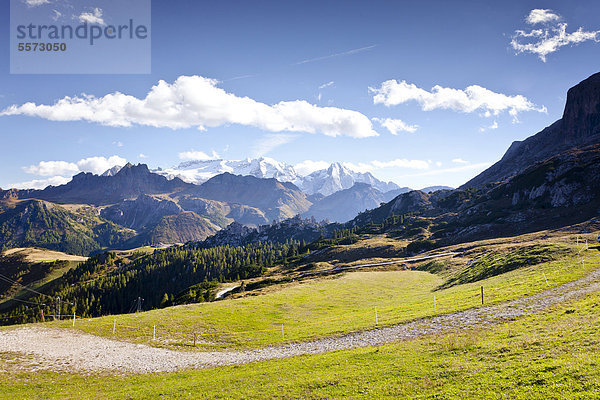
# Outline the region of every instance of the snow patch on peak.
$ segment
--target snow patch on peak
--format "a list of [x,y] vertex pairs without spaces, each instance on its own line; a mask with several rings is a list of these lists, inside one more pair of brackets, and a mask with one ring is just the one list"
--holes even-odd
[[115,176],[123,167],[124,166],[116,165],[102,173],[101,176]]
[[170,179],[177,177],[189,183],[200,184],[215,176],[226,172],[237,175],[248,175],[260,178],[274,178],[283,182],[294,182],[298,180],[299,176],[292,166],[286,164],[267,157],[263,157],[256,159],[234,160],[225,160],[221,159],[213,160],[193,160],[180,163],[177,167],[153,171]]
[[351,188],[356,183],[365,183],[370,185],[382,192],[399,189],[399,186],[392,182],[383,182],[374,177],[371,173],[367,172],[363,173],[354,171],[338,162],[332,164],[326,169],[316,171],[302,179],[297,185],[308,194],[320,193],[326,196],[330,195],[338,191]]
[[338,162],[332,163],[325,169],[316,171],[306,176],[299,175],[293,166],[268,157],[261,157],[256,159],[232,160],[194,160],[182,162],[176,167],[165,169],[158,169],[152,172],[165,176],[169,179],[177,177],[186,182],[197,184],[201,184],[213,177],[226,172],[236,175],[253,176],[259,178],[274,178],[281,182],[291,182],[310,195],[319,193],[326,196],[342,190],[351,188],[355,183],[367,183],[383,193],[400,188],[392,182],[384,182],[377,179],[369,172],[357,172]]

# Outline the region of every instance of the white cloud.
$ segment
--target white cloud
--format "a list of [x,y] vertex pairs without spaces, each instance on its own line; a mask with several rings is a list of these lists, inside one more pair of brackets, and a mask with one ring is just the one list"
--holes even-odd
[[117,146],[118,147],[122,147],[125,145],[120,141],[115,141],[117,142],[113,142],[112,144]]
[[48,0],[23,0],[24,3],[28,5],[26,6],[33,7],[40,6],[44,4],[48,4],[51,2]]
[[430,168],[430,161],[418,160],[396,159],[394,160],[384,162],[380,161],[373,161],[372,164],[375,168],[379,169],[384,168],[396,168],[415,169],[419,169],[424,170]]
[[62,15],[62,13],[57,10],[53,10],[52,9],[53,13],[52,17],[53,21],[57,21]]
[[520,30],[516,30],[511,41],[511,45],[517,54],[522,53],[531,53],[536,55],[544,62],[546,62],[546,56],[557,51],[562,47],[570,45],[574,45],[588,41],[600,42],[600,31],[586,31],[580,26],[576,31],[569,33],[566,31],[568,24],[560,21],[560,16],[547,9],[533,9],[526,19],[527,23],[532,25],[539,24],[544,24],[542,28],[531,29],[530,31]]
[[460,164],[469,164],[469,162],[465,160],[464,160],[461,158],[456,158],[452,160],[453,163]]
[[13,115],[35,116],[54,121],[87,121],[115,127],[127,127],[135,124],[139,125],[177,129],[195,127],[202,129],[230,124],[237,124],[256,127],[265,131],[276,132],[288,131],[293,132],[321,133],[331,137],[346,136],[357,138],[377,136],[368,117],[356,111],[332,107],[320,107],[301,100],[280,102],[274,105],[268,105],[246,97],[239,97],[218,87],[218,81],[198,76],[181,76],[174,83],[170,84],[162,80],[142,99],[116,92],[100,98],[88,95],[77,97],[66,97],[51,105],[39,105],[29,102],[19,106],[14,105],[2,111],[0,116]]
[[368,88],[374,95],[373,100],[375,104],[383,104],[389,107],[412,101],[419,103],[424,111],[429,111],[437,109],[448,109],[468,113],[482,111],[487,116],[498,115],[506,110],[515,119],[520,112],[531,111],[546,112],[546,107],[538,107],[522,95],[511,96],[494,92],[478,85],[472,85],[463,90],[443,87],[439,85],[434,86],[430,92],[405,81],[388,80],[382,83],[379,88]]
[[302,176],[308,175],[316,171],[328,168],[331,163],[324,161],[318,161],[306,160],[299,163],[294,166],[295,171]]
[[143,153],[141,153],[137,156],[141,159],[145,159],[149,157]]
[[95,174],[100,174],[113,167],[116,165],[122,166],[126,164],[126,159],[118,156],[112,156],[108,158],[102,157],[92,157],[80,160],[75,163],[63,161],[42,161],[35,165],[28,166],[23,168],[24,171],[30,174],[41,176],[46,176],[67,175],[71,176],[81,172],[91,172]]
[[91,12],[85,12],[79,15],[78,18],[81,23],[85,23],[103,25],[101,26],[107,25],[102,17],[103,13],[102,9],[98,8],[94,8]]
[[11,184],[10,183],[9,187],[19,189],[43,189],[50,185],[57,186],[68,183],[71,179],[70,177],[54,176],[47,179],[39,179]]
[[264,155],[268,153],[277,147],[288,143],[296,139],[299,135],[291,134],[267,134],[263,136],[252,145],[252,157],[259,157]]
[[318,87],[318,89],[323,89],[334,85],[334,81],[330,81],[330,82],[323,84]]
[[201,151],[197,151],[191,150],[193,151],[182,152],[178,154],[179,159],[186,160],[197,160],[202,161],[215,160],[220,159],[220,155],[213,151],[211,156],[206,153]]
[[385,128],[394,135],[396,135],[401,131],[413,133],[418,129],[418,125],[408,125],[403,120],[387,118],[383,119],[377,118],[373,118],[374,121],[378,122],[381,126]]
[[498,121],[494,121],[491,125],[486,127],[482,127],[480,128],[480,132],[484,132],[488,130],[493,130],[498,129],[499,126],[497,122]]
[[69,174],[72,175],[80,172],[79,168],[77,164],[64,161],[42,161],[37,164],[22,168],[26,173],[41,176],[46,176],[65,175]]
[[527,17],[526,20],[527,23],[532,25],[542,23],[546,23],[560,20],[560,16],[556,14],[550,9],[533,9]]
[[77,162],[78,169],[82,172],[90,172],[96,174],[100,174],[113,167],[117,165],[120,166],[124,166],[127,162],[127,160],[121,157],[115,155],[108,158],[102,157],[92,157],[81,160]]

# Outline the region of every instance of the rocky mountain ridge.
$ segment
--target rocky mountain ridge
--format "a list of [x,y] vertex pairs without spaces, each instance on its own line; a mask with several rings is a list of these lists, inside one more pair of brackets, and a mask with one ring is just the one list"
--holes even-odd
[[501,160],[468,182],[461,186],[461,189],[472,187],[479,188],[490,182],[500,182],[518,174],[536,163],[573,148],[581,147],[600,142],[600,73],[596,73],[568,90],[566,103],[562,118],[540,132],[522,141],[513,142]]

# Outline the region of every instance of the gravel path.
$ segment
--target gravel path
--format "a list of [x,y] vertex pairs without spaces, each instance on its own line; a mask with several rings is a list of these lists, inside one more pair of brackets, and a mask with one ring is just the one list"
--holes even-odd
[[448,314],[401,324],[334,337],[310,341],[245,351],[198,352],[181,352],[122,342],[73,331],[35,327],[25,327],[0,332],[0,354],[21,354],[25,357],[36,360],[35,369],[47,369],[61,371],[113,371],[123,373],[143,373],[162,372],[255,362],[264,360],[377,345],[414,338],[460,328],[482,326],[501,322],[511,318],[532,314],[558,304],[582,297],[593,292],[600,291],[600,268],[575,281],[536,294],[500,304]]

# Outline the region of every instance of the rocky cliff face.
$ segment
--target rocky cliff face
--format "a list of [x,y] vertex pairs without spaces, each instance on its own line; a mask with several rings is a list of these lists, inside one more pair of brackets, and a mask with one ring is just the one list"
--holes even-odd
[[568,91],[566,105],[562,118],[537,134],[523,141],[514,142],[510,147],[501,160],[461,187],[461,189],[470,187],[479,188],[489,183],[502,181],[523,171],[533,165],[572,148],[582,147],[596,143],[600,143],[600,73],[596,73],[572,88]]
[[567,151],[527,169],[521,174],[512,179],[504,185],[498,187],[494,191],[503,191],[505,196],[511,198],[511,207],[528,207],[532,205],[543,208],[551,208],[568,207],[573,208],[580,207],[598,200],[600,192],[600,146],[591,146],[586,148]]
[[600,133],[600,72],[593,75],[568,91],[566,104],[562,120],[562,129],[564,133],[565,142],[576,144],[582,142],[586,143],[593,138],[597,138]]

